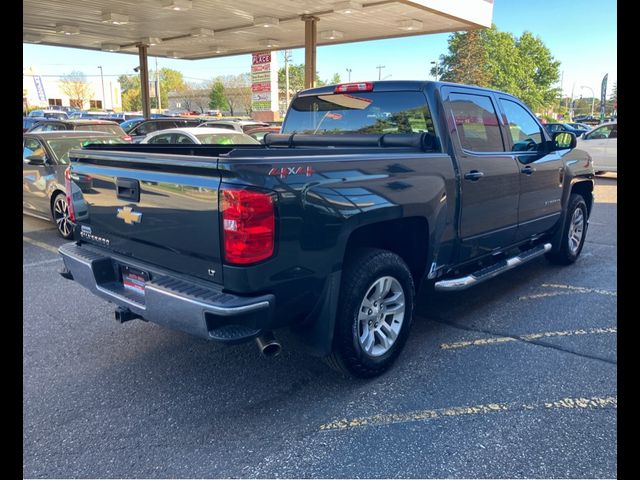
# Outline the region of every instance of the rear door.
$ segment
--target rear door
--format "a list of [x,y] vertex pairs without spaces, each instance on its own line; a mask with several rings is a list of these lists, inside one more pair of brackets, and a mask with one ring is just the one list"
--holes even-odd
[[461,200],[461,211],[459,217],[461,244],[459,263],[490,252],[497,248],[511,244],[515,239],[518,218],[519,170],[516,162],[511,154],[506,152],[500,126],[500,120],[496,112],[495,100],[491,92],[453,87],[443,87],[443,94],[447,111],[447,123],[460,170]]
[[564,168],[562,155],[570,150],[555,151],[550,153],[541,153],[544,141],[551,138],[545,136],[544,130],[530,111],[521,103],[514,98],[497,94],[498,103],[503,119],[507,147],[518,166],[520,181],[520,193],[518,207],[518,230],[515,238],[519,241],[548,230],[560,219]]

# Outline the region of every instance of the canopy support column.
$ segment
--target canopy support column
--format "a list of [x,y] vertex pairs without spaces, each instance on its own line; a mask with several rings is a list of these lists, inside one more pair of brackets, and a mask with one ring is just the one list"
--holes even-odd
[[311,88],[315,87],[316,65],[317,24],[320,18],[310,15],[305,15],[300,18],[305,22],[305,88]]
[[138,44],[139,58],[140,66],[139,64],[140,73],[141,95],[143,115],[146,120],[151,118],[149,88],[147,53],[148,46],[143,44]]

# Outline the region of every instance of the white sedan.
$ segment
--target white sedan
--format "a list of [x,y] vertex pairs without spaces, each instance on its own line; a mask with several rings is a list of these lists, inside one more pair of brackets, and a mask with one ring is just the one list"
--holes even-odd
[[586,151],[592,157],[594,169],[596,173],[607,172],[617,172],[617,121],[601,124],[589,132],[584,134],[578,139],[576,148]]
[[221,128],[203,128],[194,127],[190,128],[177,128],[161,130],[149,134],[140,142],[143,144],[205,144],[226,145],[259,144],[261,143],[248,135],[240,132]]

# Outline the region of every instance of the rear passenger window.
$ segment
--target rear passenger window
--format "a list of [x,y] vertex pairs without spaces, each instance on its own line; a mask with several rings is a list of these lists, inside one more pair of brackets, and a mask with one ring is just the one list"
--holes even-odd
[[481,95],[456,93],[449,96],[449,101],[460,143],[463,149],[478,152],[503,152],[504,148],[496,111],[490,97]]
[[[506,116],[508,126],[513,144],[512,151],[537,151],[543,140],[541,128],[537,122],[527,110],[515,102],[504,99],[500,99],[501,106]],[[557,131],[565,130],[559,124]]]

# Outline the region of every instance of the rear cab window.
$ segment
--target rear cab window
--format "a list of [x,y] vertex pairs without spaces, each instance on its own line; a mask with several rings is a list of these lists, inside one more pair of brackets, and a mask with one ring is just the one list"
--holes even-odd
[[451,93],[448,98],[448,102],[460,145],[465,150],[473,152],[504,152],[504,145],[496,110],[491,97],[482,94],[460,93]]
[[418,135],[427,132],[435,135],[433,120],[424,93],[416,91],[373,92],[329,93],[298,97],[292,101],[280,133],[298,133],[320,135],[351,134],[381,134],[394,133]]

